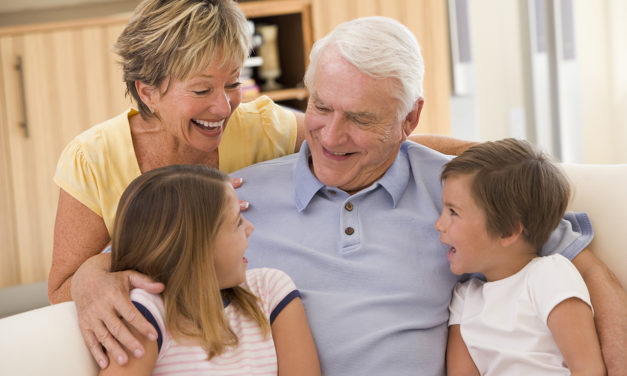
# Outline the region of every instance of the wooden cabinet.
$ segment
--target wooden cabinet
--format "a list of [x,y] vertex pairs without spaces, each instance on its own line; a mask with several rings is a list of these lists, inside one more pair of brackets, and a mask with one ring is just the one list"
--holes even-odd
[[0,80],[1,86],[0,137],[2,148],[0,159],[3,181],[0,185],[2,217],[0,260],[0,286],[46,280],[51,261],[54,221],[59,190],[52,180],[58,157],[64,146],[81,131],[122,111],[131,104],[125,100],[121,74],[110,47],[126,21],[120,17],[95,20],[30,27],[18,27],[0,30]]
[[[132,103],[125,98],[121,72],[111,47],[131,15],[123,15],[40,25],[0,28],[0,287],[46,280],[51,262],[54,224],[59,189],[52,180],[58,158],[64,146],[80,132],[121,112]],[[310,0],[272,0],[267,1],[247,1],[238,3],[246,15],[256,21],[277,24],[279,28],[279,45],[282,73],[279,81],[284,85],[283,89],[265,93],[275,100],[304,110],[307,93],[301,83],[312,42]]]
[[289,106],[303,110],[305,109],[308,92],[303,86],[302,81],[313,41],[313,33],[311,23],[310,0],[284,0],[240,1],[239,5],[248,18],[259,24],[263,23],[274,24],[278,26],[278,47],[281,71],[281,75],[278,80],[285,87],[280,90],[266,91],[261,93],[267,95],[275,101],[281,102]]

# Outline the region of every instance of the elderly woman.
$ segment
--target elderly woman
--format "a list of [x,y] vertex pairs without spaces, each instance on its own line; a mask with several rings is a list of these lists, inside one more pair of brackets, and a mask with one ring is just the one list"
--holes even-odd
[[86,131],[70,142],[61,155],[54,180],[61,187],[56,221],[52,265],[49,278],[49,296],[52,303],[70,299],[71,277],[80,265],[90,257],[99,253],[109,241],[115,213],[120,196],[129,183],[140,174],[163,166],[175,164],[204,164],[228,172],[262,161],[291,153],[299,148],[303,136],[295,114],[278,106],[265,96],[241,106],[240,71],[250,48],[246,19],[233,0],[191,0],[169,1],[148,0],[141,3],[118,39],[115,48],[121,59],[127,91],[137,104],[137,109],[131,109]]
[[[145,0],[138,7],[117,41],[116,49],[121,58],[127,90],[138,106],[80,134],[62,151],[54,181],[61,187],[56,221],[52,265],[49,277],[49,298],[54,304],[72,298],[76,301],[82,333],[92,353],[102,367],[109,361],[100,344],[107,349],[112,359],[125,364],[127,355],[115,338],[131,344],[128,351],[140,357],[144,349],[117,317],[122,316],[148,338],[156,335],[153,327],[136,321],[133,305],[119,306],[116,302],[127,301],[129,286],[141,287],[151,292],[159,292],[163,287],[132,271],[104,273],[110,262],[109,255],[99,253],[110,240],[115,212],[122,192],[136,176],[159,167],[175,164],[202,164],[230,172],[257,162],[282,156],[298,150],[303,139],[302,115],[284,109],[265,97],[242,105],[239,77],[243,62],[250,48],[245,17],[232,0]],[[414,139],[453,154],[466,145],[462,142],[423,135]],[[70,294],[72,283],[80,288]],[[82,266],[85,272],[75,273]]]

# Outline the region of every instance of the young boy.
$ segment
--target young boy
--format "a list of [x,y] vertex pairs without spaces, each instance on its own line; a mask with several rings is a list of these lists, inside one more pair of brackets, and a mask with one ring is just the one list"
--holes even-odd
[[542,154],[537,152],[525,141],[508,139],[500,141],[483,143],[472,147],[445,165],[441,178],[444,183],[442,213],[435,226],[440,233],[440,241],[450,247],[447,256],[454,274],[481,273],[486,281],[474,278],[456,285],[450,307],[449,334],[447,353],[448,375],[573,375],[604,375],[605,369],[595,328],[589,295],[585,283],[574,266],[560,254],[540,257],[539,252],[566,210],[570,192],[569,184],[563,173]]

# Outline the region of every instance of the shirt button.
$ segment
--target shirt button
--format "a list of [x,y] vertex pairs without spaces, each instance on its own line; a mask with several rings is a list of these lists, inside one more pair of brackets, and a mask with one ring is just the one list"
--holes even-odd
[[345,229],[345,233],[348,235],[350,235],[354,234],[355,231],[354,230],[352,227],[348,227]]
[[348,211],[352,211],[353,209],[353,204],[351,202],[347,202],[345,205],[345,209]]

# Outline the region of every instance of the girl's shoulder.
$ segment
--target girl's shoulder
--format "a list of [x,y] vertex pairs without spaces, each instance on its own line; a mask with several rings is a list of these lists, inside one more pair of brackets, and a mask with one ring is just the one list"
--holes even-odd
[[270,291],[280,289],[286,285],[295,288],[295,286],[291,278],[284,272],[280,270],[271,268],[256,268],[247,270],[246,275],[246,286],[254,293],[262,291]]
[[247,270],[245,286],[254,294],[260,298],[262,308],[268,313],[272,312],[277,308],[285,305],[294,298],[300,295],[292,279],[284,272],[278,269],[266,268],[256,268]]

